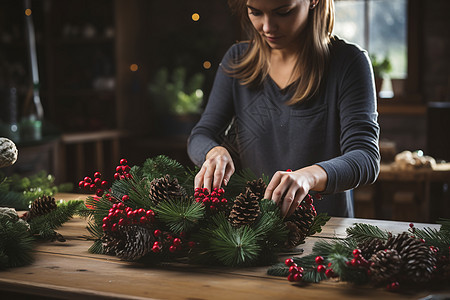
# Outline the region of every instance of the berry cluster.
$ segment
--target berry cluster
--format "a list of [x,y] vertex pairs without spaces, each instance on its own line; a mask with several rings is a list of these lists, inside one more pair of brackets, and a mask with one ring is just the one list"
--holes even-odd
[[196,188],[194,192],[194,195],[196,202],[201,202],[203,206],[207,207],[211,210],[221,210],[225,208],[226,208],[228,202],[226,198],[222,198],[224,193],[224,189],[220,188],[214,188],[212,192],[210,194],[208,189],[206,188]]
[[304,271],[302,267],[298,267],[296,263],[294,263],[293,259],[286,259],[285,261],[285,265],[289,267],[289,274],[287,278],[290,282],[298,282],[302,281],[303,275],[303,271]]
[[153,253],[158,253],[162,251],[164,247],[166,250],[167,248],[170,253],[174,253],[179,252],[187,247],[192,249],[195,245],[195,242],[191,241],[186,243],[181,240],[186,237],[185,233],[180,233],[180,237],[175,237],[168,233],[163,233],[160,229],[155,229],[153,235],[158,240],[154,242],[152,249]]
[[357,268],[362,268],[367,269],[368,275],[370,273],[369,269],[370,265],[369,261],[364,258],[361,254],[361,250],[359,249],[354,249],[352,253],[354,258],[351,260],[346,262],[347,266],[349,266]]
[[79,182],[78,186],[83,190],[89,192],[95,192],[95,194],[99,197],[101,197],[104,193],[104,192],[108,185],[108,182],[101,179],[102,175],[100,172],[95,172],[93,177],[95,178],[93,179],[87,176],[83,180]]
[[320,256],[318,256],[315,258],[315,262],[318,266],[317,267],[317,272],[320,273],[325,273],[326,277],[330,278],[331,277],[335,277],[335,275],[333,270],[331,267],[331,263],[328,264],[328,269],[324,264],[324,257]]
[[125,226],[135,224],[146,225],[153,224],[154,220],[155,213],[151,210],[146,210],[142,208],[134,210],[130,207],[126,207],[124,203],[120,202],[113,205],[109,212],[107,216],[103,218],[103,223],[102,227],[104,231],[111,231],[113,232],[118,230],[120,226]]
[[132,178],[131,174],[129,172],[131,168],[129,167],[128,162],[125,158],[121,159],[118,166],[116,166],[116,173],[114,174],[114,178],[115,180],[119,180],[127,178]]

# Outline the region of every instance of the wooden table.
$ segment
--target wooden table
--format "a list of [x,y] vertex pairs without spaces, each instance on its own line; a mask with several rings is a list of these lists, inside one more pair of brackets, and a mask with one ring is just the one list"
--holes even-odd
[[[84,238],[88,234],[85,220],[75,217],[58,230],[67,240],[66,242],[46,242],[38,243],[35,255],[35,262],[28,266],[0,271],[0,299],[28,299],[29,295],[33,295],[33,299],[61,298],[66,299],[226,299],[347,299],[385,299],[394,298],[399,299],[420,298],[431,294],[425,291],[407,295],[389,292],[382,288],[375,289],[369,286],[355,286],[351,284],[329,280],[316,284],[311,284],[301,287],[288,282],[285,278],[266,275],[267,267],[234,269],[230,268],[217,268],[175,263],[157,267],[143,266],[136,263],[126,262],[111,256],[89,254],[88,249],[92,243]],[[308,238],[302,247],[306,253],[310,252],[313,245],[320,237],[345,236],[345,229],[356,222],[366,222],[396,233],[408,230],[408,223],[360,219],[332,218],[324,228],[322,233]],[[56,199],[83,199],[81,195],[57,195]],[[431,224],[414,224],[418,227],[439,227]],[[450,293],[450,289],[443,292]]]

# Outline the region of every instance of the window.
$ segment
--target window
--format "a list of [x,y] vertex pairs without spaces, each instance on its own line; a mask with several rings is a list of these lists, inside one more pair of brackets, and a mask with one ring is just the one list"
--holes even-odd
[[[349,41],[359,45],[368,51],[372,58],[376,58],[378,61],[388,59],[392,68],[387,75],[391,79],[406,79],[408,76],[408,42],[407,38],[408,28],[408,0],[335,0],[336,20],[334,34]],[[386,88],[391,91],[391,85]],[[385,97],[392,97],[389,94]],[[385,85],[382,89],[386,89]]]

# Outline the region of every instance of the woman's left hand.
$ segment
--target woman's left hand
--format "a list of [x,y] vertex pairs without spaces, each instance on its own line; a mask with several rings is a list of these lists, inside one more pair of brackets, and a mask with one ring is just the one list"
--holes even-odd
[[265,199],[271,199],[277,203],[280,207],[282,216],[285,217],[291,215],[310,190],[318,191],[319,192],[325,190],[327,179],[327,174],[324,169],[317,165],[307,167],[294,171],[278,171],[275,173],[266,189],[264,196]]

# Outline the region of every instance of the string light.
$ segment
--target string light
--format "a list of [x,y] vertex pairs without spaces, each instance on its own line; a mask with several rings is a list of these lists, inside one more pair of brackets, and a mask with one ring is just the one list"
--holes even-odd
[[211,62],[209,61],[204,61],[203,63],[203,67],[206,69],[210,69],[211,67]]
[[30,16],[32,14],[32,10],[31,9],[27,9],[26,8],[25,13],[26,16]]
[[130,65],[130,69],[132,72],[136,72],[138,69],[139,68],[137,64],[132,64]]
[[196,22],[200,19],[200,15],[197,13],[193,13],[192,16],[192,20]]

